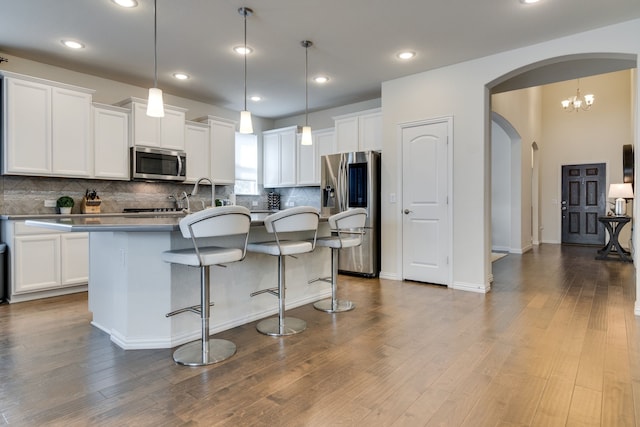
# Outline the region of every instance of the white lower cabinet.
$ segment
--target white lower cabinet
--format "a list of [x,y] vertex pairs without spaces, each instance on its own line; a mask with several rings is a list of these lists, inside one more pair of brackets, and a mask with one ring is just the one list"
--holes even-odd
[[3,221],[3,231],[8,249],[7,263],[8,297],[11,303],[83,291],[87,289],[89,264],[88,233],[64,233],[26,226],[23,221]]

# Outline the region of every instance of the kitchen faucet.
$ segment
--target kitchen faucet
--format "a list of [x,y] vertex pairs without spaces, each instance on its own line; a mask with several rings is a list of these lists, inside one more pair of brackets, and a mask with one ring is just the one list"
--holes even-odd
[[211,179],[207,177],[202,177],[197,180],[191,193],[191,195],[196,195],[198,191],[200,182],[204,181],[208,181],[211,185],[211,207],[215,207],[215,185]]
[[187,204],[186,213],[191,213],[190,206],[190,202],[189,195],[185,192],[187,191],[184,191],[181,193],[182,199],[179,200],[186,200]]

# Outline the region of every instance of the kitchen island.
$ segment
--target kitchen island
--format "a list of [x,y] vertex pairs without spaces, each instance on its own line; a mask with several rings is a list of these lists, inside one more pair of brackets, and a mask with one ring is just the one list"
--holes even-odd
[[[124,349],[170,348],[200,338],[200,318],[189,312],[168,318],[165,314],[177,309],[198,304],[200,296],[199,269],[163,262],[161,256],[162,251],[191,247],[191,241],[182,237],[177,226],[182,215],[169,215],[109,216],[73,216],[69,218],[26,220],[27,225],[69,232],[89,232],[89,278],[88,289],[89,309],[93,315],[92,324],[110,335],[112,341]],[[277,263],[273,256],[249,253],[243,261],[231,264],[225,268],[213,266],[211,274],[212,313],[210,323],[211,333],[215,333],[276,314],[278,305],[276,299],[267,294],[250,298],[250,292],[277,286]],[[304,305],[330,296],[330,287],[321,282],[308,286],[308,280],[329,275],[330,269],[330,254],[318,247],[315,252],[304,254],[289,260],[287,267],[287,308]],[[273,236],[266,233],[262,220],[266,214],[253,214],[249,242],[272,240]],[[328,235],[329,231],[326,219],[321,219],[318,235]]]

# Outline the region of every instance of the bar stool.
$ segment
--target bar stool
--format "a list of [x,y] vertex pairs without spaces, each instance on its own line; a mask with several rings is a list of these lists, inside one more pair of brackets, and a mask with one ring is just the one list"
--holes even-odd
[[[210,301],[210,266],[215,265],[225,266],[224,264],[243,260],[245,256],[251,219],[249,209],[239,206],[226,206],[206,209],[186,216],[180,220],[179,225],[183,237],[192,239],[193,248],[171,250],[163,252],[162,259],[167,262],[200,268],[201,278],[200,282],[201,292],[200,305],[180,309],[167,314],[167,317],[188,311],[199,314],[201,318],[201,339],[181,346],[173,354],[174,361],[180,365],[195,366],[203,366],[219,362],[228,358],[237,352],[235,344],[227,340],[209,338],[209,329]],[[223,236],[236,236],[225,241],[225,247],[219,246],[205,246],[199,245],[199,239],[207,237],[221,237]]]
[[331,283],[331,290],[332,294],[331,298],[319,301],[314,304],[314,308],[326,312],[333,313],[347,311],[351,310],[355,308],[355,304],[348,300],[337,300],[337,293],[338,263],[340,249],[360,246],[362,242],[367,214],[366,209],[362,208],[355,208],[330,216],[328,220],[333,236],[317,238],[316,243],[319,246],[331,248],[331,277],[315,279],[309,282],[323,281]]
[[[264,223],[267,232],[274,234],[275,240],[271,241],[255,243],[249,243],[247,249],[252,252],[266,254],[278,257],[278,287],[258,291],[251,293],[251,297],[264,293],[269,293],[278,297],[279,303],[278,317],[263,320],[257,324],[257,330],[261,333],[272,336],[284,336],[298,333],[306,329],[306,321],[291,317],[285,317],[285,292],[286,286],[285,257],[314,251],[319,217],[318,212],[314,207],[302,206],[284,210],[266,217]],[[313,232],[313,240],[286,240],[292,233],[305,231],[309,233]]]

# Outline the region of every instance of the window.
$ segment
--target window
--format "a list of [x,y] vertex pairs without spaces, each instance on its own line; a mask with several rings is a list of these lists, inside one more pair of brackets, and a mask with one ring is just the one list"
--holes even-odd
[[236,132],[235,137],[235,173],[236,177],[234,190],[235,194],[248,195],[259,195],[258,184],[258,151],[257,136],[252,134],[241,134]]

